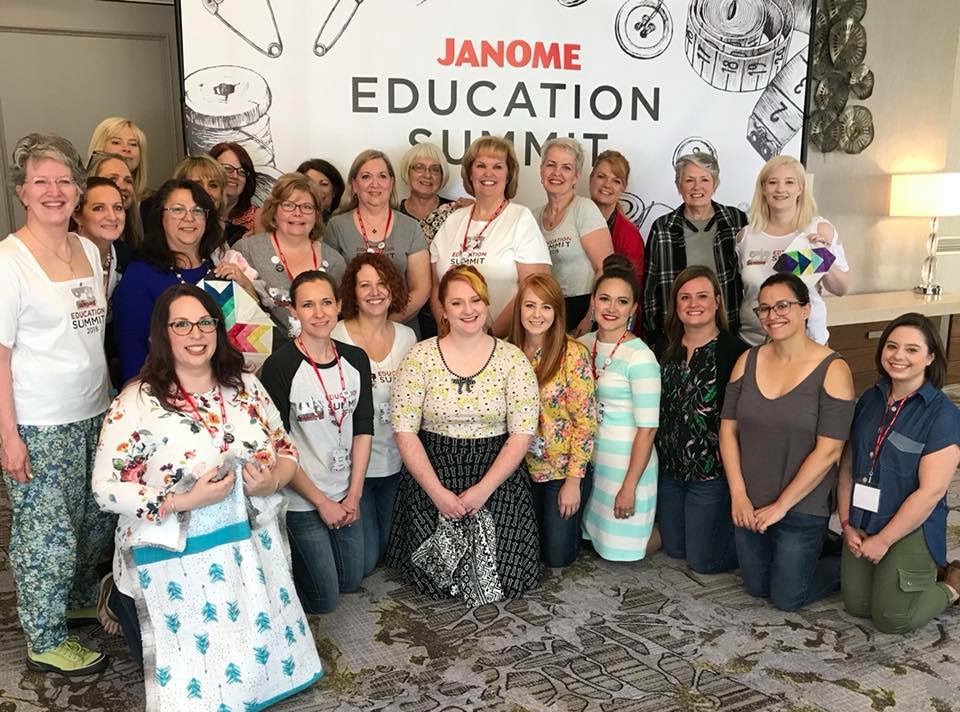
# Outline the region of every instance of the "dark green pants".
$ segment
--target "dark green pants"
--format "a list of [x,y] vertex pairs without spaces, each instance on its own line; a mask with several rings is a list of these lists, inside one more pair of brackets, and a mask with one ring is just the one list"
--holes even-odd
[[919,528],[892,546],[877,565],[863,558],[854,558],[847,546],[843,546],[841,586],[843,600],[847,612],[854,616],[870,618],[881,632],[900,634],[919,628],[946,609],[950,601],[948,589],[942,584],[937,583],[937,567],[930,554],[921,530]]

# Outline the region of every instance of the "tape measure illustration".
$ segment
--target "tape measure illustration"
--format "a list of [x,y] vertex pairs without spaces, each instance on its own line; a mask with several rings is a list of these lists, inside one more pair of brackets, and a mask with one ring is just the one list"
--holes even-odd
[[202,0],[203,7],[246,43],[265,56],[272,58],[279,57],[283,51],[283,45],[273,8],[270,0]]
[[803,106],[806,86],[807,60],[805,49],[792,57],[760,96],[747,121],[746,139],[762,158],[766,160],[780,153],[785,145],[799,132],[803,124]]
[[269,84],[260,74],[249,68],[235,65],[218,65],[200,69],[187,76],[184,81],[184,115],[187,128],[187,140],[189,152],[194,155],[208,152],[211,147],[222,142],[236,142],[246,150],[254,163],[257,174],[257,187],[255,201],[262,203],[280,174],[276,167],[275,150],[270,124],[269,110],[273,101]]
[[767,87],[785,64],[794,27],[795,10],[793,0],[690,0],[685,36],[685,52],[691,67],[704,82],[719,90],[727,92],[745,92],[760,91]]

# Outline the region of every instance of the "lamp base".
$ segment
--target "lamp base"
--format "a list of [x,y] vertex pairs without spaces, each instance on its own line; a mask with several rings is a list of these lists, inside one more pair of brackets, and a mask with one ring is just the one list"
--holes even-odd
[[934,285],[926,286],[920,285],[916,287],[912,290],[916,293],[925,295],[930,296],[938,296],[942,294],[942,289],[940,285]]

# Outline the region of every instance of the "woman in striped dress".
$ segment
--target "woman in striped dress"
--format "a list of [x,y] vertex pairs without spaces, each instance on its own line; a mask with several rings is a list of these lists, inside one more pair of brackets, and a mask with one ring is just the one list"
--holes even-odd
[[590,350],[594,375],[597,381],[599,435],[594,452],[594,484],[583,518],[583,536],[592,541],[595,550],[605,559],[617,561],[637,561],[660,547],[660,537],[654,526],[657,486],[657,457],[654,440],[659,421],[660,379],[659,367],[651,350],[629,331],[629,323],[636,310],[640,289],[632,265],[624,256],[614,254],[604,260],[602,273],[594,286],[592,305],[598,330],[580,339]]

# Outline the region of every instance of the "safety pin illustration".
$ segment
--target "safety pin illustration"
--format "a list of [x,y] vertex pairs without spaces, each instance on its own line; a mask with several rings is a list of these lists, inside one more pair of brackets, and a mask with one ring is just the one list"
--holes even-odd
[[[335,1],[320,29],[314,44],[314,53],[319,57],[325,56],[334,46],[340,38],[354,17],[363,0],[335,0]],[[329,25],[331,30],[326,31]]]
[[[282,54],[283,45],[271,0],[218,0],[202,0],[204,8],[216,17],[230,30],[249,45],[267,57],[276,58]],[[261,3],[265,4],[273,29],[273,35],[267,38],[262,28],[268,27],[266,22]],[[224,12],[224,8],[230,8],[229,19]]]

